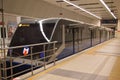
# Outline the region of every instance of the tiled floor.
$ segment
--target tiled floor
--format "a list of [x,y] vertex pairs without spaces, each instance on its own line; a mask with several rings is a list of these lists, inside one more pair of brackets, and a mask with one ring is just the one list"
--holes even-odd
[[46,70],[27,79],[25,80],[120,80],[120,40],[118,39],[114,39],[109,41],[108,41],[96,46],[85,51],[81,53],[79,53],[71,57],[56,64],[56,66],[53,66],[53,67]]

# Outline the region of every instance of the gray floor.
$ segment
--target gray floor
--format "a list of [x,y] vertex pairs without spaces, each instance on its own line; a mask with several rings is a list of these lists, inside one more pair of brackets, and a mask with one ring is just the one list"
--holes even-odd
[[[82,52],[84,54],[79,53],[65,60],[63,60],[59,63],[56,63],[60,65],[56,67],[55,66],[51,69],[47,69],[49,70],[46,72],[37,74],[37,77],[33,76],[26,80],[110,80],[107,78],[109,78],[111,71],[117,58],[117,56],[120,56],[120,40],[116,39],[113,40],[108,42],[104,42],[106,43],[105,45],[101,47],[101,45],[98,45],[93,48],[89,50]],[[95,51],[91,52],[92,49]],[[96,48],[97,46],[99,48]],[[95,47],[96,49],[94,50]]]

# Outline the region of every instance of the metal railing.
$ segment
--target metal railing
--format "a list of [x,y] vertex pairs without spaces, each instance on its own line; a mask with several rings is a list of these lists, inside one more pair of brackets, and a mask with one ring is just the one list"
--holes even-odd
[[[31,74],[30,76],[34,74],[33,71],[39,68],[44,67],[44,71],[46,69],[46,65],[49,63],[51,63],[51,61],[49,61],[49,58],[53,56],[57,48],[56,49],[56,45],[57,41],[52,41],[54,42],[44,43],[35,44],[20,46],[12,47],[4,48],[0,48],[0,52],[1,52],[0,54],[4,54],[4,56],[2,57],[0,57],[0,80],[9,80],[13,79],[13,78],[24,74],[30,72]],[[26,55],[19,55],[15,57],[16,56],[13,56],[12,50],[22,48],[22,50],[25,46],[29,47],[30,51],[29,49],[30,53]],[[37,46],[42,46],[42,50],[37,52],[35,52],[34,53],[33,48]],[[54,64],[55,66],[55,60],[57,59],[53,59]],[[8,52],[9,50],[9,56],[7,56]],[[50,48],[47,47],[50,45]],[[15,71],[18,70],[18,72]],[[22,52],[21,54],[23,54]]]

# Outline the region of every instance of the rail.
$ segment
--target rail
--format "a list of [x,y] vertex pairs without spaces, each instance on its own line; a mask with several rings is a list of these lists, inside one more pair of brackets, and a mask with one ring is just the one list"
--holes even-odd
[[[53,62],[55,66],[55,63],[56,59],[54,59],[50,62],[49,59],[52,55],[54,55],[55,52],[57,48],[56,49],[56,45],[57,41],[53,41],[53,42],[42,43],[27,45],[20,46],[10,47],[4,48],[0,48],[0,54],[4,56],[0,57],[0,80],[12,80],[13,78],[24,74],[30,72],[31,74],[30,76],[34,74],[33,71],[39,68],[44,68],[43,70],[47,69],[46,68],[46,65],[50,63]],[[29,54],[21,55],[16,56],[18,57],[13,56],[12,50],[22,48],[24,49],[26,46],[30,48],[29,49],[30,53]],[[43,50],[36,52],[35,51],[34,53],[33,48],[37,46],[43,46],[41,47],[42,49]],[[9,56],[7,56],[8,52],[9,50]],[[50,46],[50,48],[49,48],[45,46]],[[17,69],[20,72],[16,72]],[[22,52],[21,54],[23,54]]]

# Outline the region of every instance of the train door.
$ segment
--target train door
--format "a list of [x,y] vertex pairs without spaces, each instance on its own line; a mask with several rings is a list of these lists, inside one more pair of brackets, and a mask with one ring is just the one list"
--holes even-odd
[[99,34],[98,30],[99,29],[96,28],[92,29],[91,35],[92,41],[91,47],[92,46],[97,45],[99,42],[98,38]]
[[106,41],[106,30],[103,30],[103,38],[104,40],[102,41]]
[[102,32],[100,28],[99,31],[99,43],[101,43],[102,37],[101,39],[102,35],[101,37]]
[[73,50],[75,53],[81,51],[82,44],[81,46],[82,42],[81,43],[82,39],[82,29],[78,27],[76,28],[74,28],[72,29],[73,33],[72,31],[73,35]]
[[108,31],[108,35],[109,33],[108,38],[109,40],[110,38],[110,31]]
[[104,40],[103,35],[103,30],[101,30],[101,42],[105,41]]
[[76,39],[77,34],[75,33],[77,33],[75,28],[70,28],[72,27],[68,28],[68,32],[66,34],[66,38],[65,36],[66,40],[66,47],[73,53],[68,52],[71,54],[72,54],[76,53],[77,45],[76,44],[77,40],[76,42],[77,37]]
[[91,27],[89,27],[90,33],[90,46],[93,46],[94,44],[94,29]]
[[80,27],[79,30],[79,38],[78,36],[79,40],[79,50],[77,51],[82,51],[83,41],[83,35],[82,37],[84,28],[82,27]]
[[96,34],[95,32],[96,38],[96,45],[99,44],[100,34],[100,32],[98,28],[96,28]]
[[66,26],[65,29],[65,49],[62,51],[67,54],[63,54],[67,56],[68,55],[69,55],[73,54],[82,50],[82,40],[83,42],[82,35],[82,31],[83,33],[82,29],[84,28],[79,27],[75,27],[71,26],[73,27],[69,26]]
[[111,31],[109,31],[109,39],[111,39]]
[[82,50],[83,50],[90,47],[91,45],[91,32],[88,26],[84,26],[84,29],[82,31]]
[[73,46],[69,49],[72,49],[73,54],[82,50],[81,46],[82,48],[82,28],[78,27],[74,27],[76,28],[72,27],[70,28],[69,28],[68,32],[70,33],[65,37],[66,39],[66,43],[70,43],[66,45],[68,45]]
[[96,37],[96,29],[94,29],[96,28],[92,29],[92,42],[91,46],[93,46],[97,44]]
[[74,54],[75,53],[74,46],[74,38],[73,37],[75,36],[74,31],[74,29],[68,26],[66,26],[65,29],[65,47],[64,52],[69,55]]
[[106,29],[105,31],[105,39],[107,42],[108,38],[108,33]]

